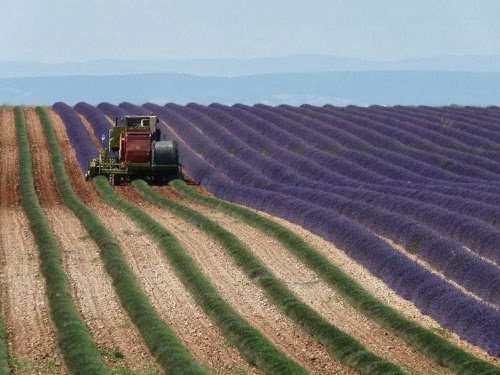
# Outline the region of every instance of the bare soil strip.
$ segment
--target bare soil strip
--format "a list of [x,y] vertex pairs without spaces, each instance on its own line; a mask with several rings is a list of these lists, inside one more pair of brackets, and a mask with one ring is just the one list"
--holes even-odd
[[275,240],[256,229],[239,221],[234,218],[202,205],[190,203],[189,206],[215,221],[234,234],[259,258],[261,262],[279,278],[305,303],[314,309],[330,322],[358,340],[370,351],[399,365],[404,368],[429,372],[442,369],[429,359],[392,334],[375,323],[345,302],[324,282],[313,272],[306,267]]
[[197,305],[177,277],[155,243],[147,236],[124,214],[112,208],[101,200],[92,183],[84,181],[82,173],[76,163],[74,151],[70,146],[63,125],[58,117],[52,113],[52,121],[58,134],[59,142],[63,149],[70,177],[80,197],[86,197],[87,202],[118,241],[128,262],[154,307],[160,315],[175,332],[197,360],[215,372],[220,374],[235,373],[259,373],[255,368],[249,365],[236,349],[230,347],[220,332]]
[[395,242],[389,238],[380,235],[375,233],[378,237],[384,241],[403,255],[415,262],[420,266],[426,269],[438,277],[449,283],[457,289],[473,298],[479,302],[489,305],[493,308],[498,309],[500,306],[496,305],[484,300],[479,296],[468,290],[453,280],[447,279],[445,275],[438,269],[437,269],[429,263],[416,255],[407,250],[402,246]]
[[2,131],[0,142],[0,243],[2,298],[2,311],[6,324],[10,360],[13,373],[24,374],[46,373],[51,374],[67,374],[61,355],[57,348],[55,328],[50,318],[45,290],[45,283],[41,273],[37,247],[30,231],[27,219],[21,207],[18,172],[18,152],[15,128],[14,114],[12,109],[2,108],[0,114],[0,127]]
[[442,336],[455,345],[470,353],[495,365],[500,365],[500,358],[496,358],[489,355],[482,349],[463,340],[452,332],[442,327],[434,320],[428,316],[421,313],[412,302],[401,298],[384,283],[380,280],[372,275],[362,266],[350,258],[341,250],[326,240],[297,225],[280,218],[272,216],[263,212],[258,213],[278,222],[301,237],[317,250],[324,256],[328,258],[331,263],[340,268],[381,301],[402,313],[406,318],[414,321]]
[[145,234],[122,213],[108,207],[96,208],[96,212],[105,225],[113,234],[118,241],[128,262],[153,305],[162,318],[177,334],[185,346],[189,348],[196,360],[218,373],[222,373],[230,371],[243,371],[247,373],[254,371],[236,349],[231,347],[220,332],[196,303],[177,277],[166,259],[154,241]]
[[94,133],[94,132],[91,125],[83,115],[79,115],[80,118],[82,122],[86,128],[94,145],[100,150],[102,147],[103,146]]
[[19,187],[19,154],[17,142],[15,123],[15,118],[13,109],[0,107],[0,129],[2,133],[0,140],[0,207],[5,208],[19,207],[21,204],[21,199]]
[[48,108],[47,112],[53,125],[59,144],[65,157],[66,171],[67,169],[68,174],[72,181],[72,186],[75,192],[84,203],[89,204],[95,200],[95,197],[99,195],[95,190],[92,184],[85,183],[84,174],[79,167],[76,158],[75,151],[71,146],[67,135],[65,126],[57,114],[52,110]]
[[121,187],[120,192],[130,201],[135,201],[144,210],[173,233],[203,272],[213,283],[226,301],[264,335],[268,338],[282,351],[313,373],[318,374],[332,373],[339,374],[350,374],[357,372],[346,367],[330,355],[324,347],[281,312],[268,300],[260,289],[236,266],[221,246],[197,228],[167,211],[157,207],[137,197],[135,189],[128,187]]
[[64,206],[57,190],[53,176],[49,152],[37,113],[32,109],[27,109],[26,114],[28,133],[33,159],[35,173],[35,184],[41,203],[51,227],[54,232],[63,251],[63,264],[70,281],[73,299],[76,303],[98,346],[102,351],[106,363],[111,367],[124,367],[136,371],[147,371],[159,369],[154,360],[149,354],[142,339],[121,306],[110,279],[100,259],[98,248],[88,236],[78,220],[69,209]]

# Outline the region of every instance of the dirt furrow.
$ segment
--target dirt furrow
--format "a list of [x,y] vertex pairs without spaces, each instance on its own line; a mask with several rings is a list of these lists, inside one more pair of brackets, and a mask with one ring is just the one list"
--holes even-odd
[[454,333],[442,327],[434,320],[430,317],[421,313],[412,302],[401,298],[384,283],[379,279],[370,274],[364,267],[350,258],[341,250],[326,240],[297,225],[280,218],[272,216],[263,212],[258,212],[262,215],[278,222],[299,236],[316,249],[333,264],[341,269],[352,278],[381,301],[397,310],[407,318],[416,322],[442,336],[455,345],[481,358],[498,366],[500,363],[500,359],[488,355],[484,350],[461,339]]
[[[267,301],[258,288],[241,273],[218,245],[189,224],[137,198],[137,194],[130,188],[118,188],[131,201],[141,202],[143,208],[177,236],[205,273],[214,283],[226,300],[230,303],[256,327],[273,341],[282,350],[315,373],[346,372],[350,371],[333,360],[324,349],[281,314]],[[253,252],[278,276],[282,278],[303,300],[336,325],[355,336],[370,350],[388,359],[419,372],[446,372],[345,303],[327,286],[273,240],[250,228],[239,224],[229,217],[221,218],[213,215],[250,246]],[[149,255],[146,251],[135,252],[134,248],[141,249],[145,236],[125,218],[114,220],[120,215],[92,198],[96,194],[91,185],[83,182],[82,173],[71,160],[74,169],[72,173],[79,195],[95,208],[127,249],[127,258],[136,273],[141,275],[141,283],[155,305],[160,305],[165,298],[174,300],[174,309],[179,306],[175,300],[178,296],[163,290],[163,295],[154,290],[163,285],[169,285],[163,274],[166,265],[155,249]],[[315,247],[333,263],[341,268],[380,299],[400,311],[408,317],[446,337],[460,347],[498,365],[494,359],[486,355],[483,351],[464,342],[428,317],[423,315],[409,302],[398,297],[382,282],[372,276],[363,268],[330,243],[297,226],[275,218]],[[181,338],[200,359],[204,356],[203,352],[211,349],[193,349],[193,332],[180,334]],[[67,140],[62,124],[60,128],[56,127],[62,145],[66,142],[67,151],[74,156]],[[54,123],[58,121],[57,115],[52,114]],[[177,316],[170,323],[176,325]],[[190,319],[197,319],[196,313]],[[148,248],[154,249],[152,242]],[[165,316],[166,321],[172,318]]]
[[438,370],[444,374],[446,371],[400,339],[371,320],[348,304],[332,289],[313,272],[306,267],[287,250],[274,239],[234,218],[199,204],[190,204],[190,206],[215,221],[238,237],[260,260],[269,269],[287,285],[303,302],[307,304],[336,326],[357,339],[369,350],[380,356],[400,365],[404,368],[428,372],[432,372]]
[[214,284],[225,300],[229,303],[247,320],[286,354],[314,373],[319,374],[329,373],[348,374],[356,372],[346,367],[329,355],[325,348],[282,313],[267,299],[261,289],[256,286],[232,261],[221,246],[194,226],[168,212],[135,197],[135,190],[129,187],[119,189],[128,200],[135,201],[140,204],[142,209],[152,216],[176,236],[183,246],[193,258],[202,271]]
[[22,209],[11,208],[6,210],[1,209],[0,218],[0,244],[3,268],[2,277],[3,300],[2,304],[8,335],[9,355],[14,373],[38,373],[45,371],[57,373],[66,373],[61,356],[58,351],[55,330],[49,314],[48,302],[45,293],[45,283],[39,267],[38,251],[32,235],[29,229],[29,225]]
[[25,374],[46,373],[63,374],[67,373],[57,346],[55,328],[51,320],[45,290],[45,283],[40,271],[40,264],[37,247],[29,227],[28,221],[20,205],[21,201],[19,187],[18,152],[15,127],[14,113],[12,109],[3,108],[1,111],[0,126],[2,133],[0,140],[0,245],[2,300],[2,310],[6,325],[10,360],[13,373]]
[[0,129],[2,132],[0,139],[0,208],[19,207],[21,203],[21,197],[19,187],[19,152],[17,144],[17,140],[15,124],[15,116],[12,108],[0,107]]
[[103,146],[101,142],[100,142],[94,133],[94,132],[91,125],[83,115],[79,115],[79,116],[87,131],[93,143],[98,149],[99,151]]
[[395,242],[391,239],[383,236],[379,234],[375,233],[377,236],[388,244],[393,248],[406,257],[410,259],[421,267],[424,268],[436,276],[447,282],[457,289],[478,301],[479,302],[487,304],[493,308],[498,309],[500,306],[491,303],[487,301],[482,300],[481,297],[475,294],[464,287],[455,281],[447,278],[440,270],[436,268],[425,260],[415,254],[412,253],[406,249],[401,245]]
[[41,203],[50,225],[62,249],[63,264],[70,281],[73,298],[103,355],[109,367],[124,367],[136,371],[159,370],[154,360],[150,355],[142,339],[121,306],[118,298],[113,288],[111,279],[107,274],[99,255],[99,249],[89,237],[79,221],[68,208],[64,206],[56,188],[48,149],[38,116],[33,109],[26,109],[26,115],[30,145],[32,151],[35,174],[35,184]]
[[249,365],[236,349],[230,347],[218,329],[214,327],[210,320],[197,305],[177,277],[155,243],[147,236],[124,214],[112,208],[101,200],[92,183],[84,181],[82,173],[76,163],[74,152],[67,140],[64,126],[58,117],[52,113],[52,121],[58,134],[59,142],[63,148],[70,177],[80,196],[85,197],[87,202],[118,241],[128,262],[157,312],[176,333],[197,360],[217,373],[223,374],[232,373],[259,373],[256,369]]
[[92,184],[86,183],[83,172],[82,172],[77,163],[74,149],[72,148],[67,135],[65,126],[59,116],[52,110],[48,109],[47,111],[52,124],[53,124],[57,139],[65,158],[65,164],[66,170],[72,182],[72,186],[75,192],[85,204],[90,204],[95,200],[96,192]]
[[123,251],[127,261],[136,275],[140,284],[148,296],[151,302],[161,317],[176,333],[198,361],[218,373],[223,373],[231,371],[243,371],[247,373],[256,372],[244,359],[235,348],[231,348],[228,342],[196,303],[177,277],[174,271],[154,241],[146,235],[122,213],[108,207],[96,208],[96,212],[105,225],[117,239]]

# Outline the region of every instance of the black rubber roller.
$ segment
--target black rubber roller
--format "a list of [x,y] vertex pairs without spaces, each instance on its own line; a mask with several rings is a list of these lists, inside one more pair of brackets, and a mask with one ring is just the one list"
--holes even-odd
[[177,142],[174,140],[170,141],[153,141],[152,146],[152,164],[173,164],[178,165],[179,161],[178,152]]

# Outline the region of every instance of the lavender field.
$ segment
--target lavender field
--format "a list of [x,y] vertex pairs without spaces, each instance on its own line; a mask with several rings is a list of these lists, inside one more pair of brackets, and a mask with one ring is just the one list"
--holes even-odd
[[331,242],[385,283],[399,295],[415,304],[418,309],[467,341],[482,348],[492,356],[500,357],[500,108],[401,106],[344,107],[303,105],[299,107],[284,105],[272,107],[261,104],[228,106],[217,104],[206,106],[192,103],[184,106],[170,103],[163,106],[148,103],[138,106],[128,103],[91,105],[79,102],[74,108],[60,102],[52,107],[64,122],[82,171],[86,170],[87,161],[99,153],[82,121],[88,121],[98,139],[107,134],[114,118],[128,114],[155,114],[159,116],[163,138],[179,141],[181,163],[185,173],[217,197],[275,215],[296,223]]

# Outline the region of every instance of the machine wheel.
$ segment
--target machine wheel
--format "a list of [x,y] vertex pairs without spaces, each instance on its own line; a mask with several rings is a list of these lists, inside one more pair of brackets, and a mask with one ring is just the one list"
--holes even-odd
[[152,175],[150,179],[151,184],[156,185],[161,185],[159,186],[166,185],[169,181],[170,179],[168,175]]
[[121,181],[121,176],[118,176],[114,174],[111,174],[109,177],[110,184],[113,185],[120,185]]

